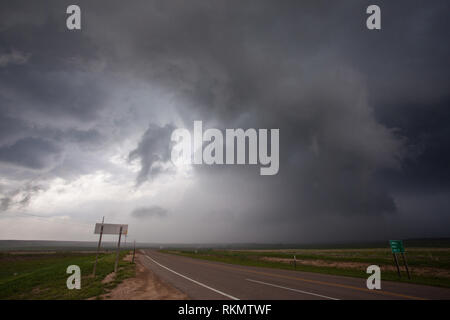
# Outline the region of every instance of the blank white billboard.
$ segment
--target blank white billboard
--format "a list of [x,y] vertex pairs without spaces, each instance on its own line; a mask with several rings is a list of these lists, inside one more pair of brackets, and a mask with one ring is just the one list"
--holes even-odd
[[[119,234],[120,232],[120,227],[122,227],[122,234],[126,235],[128,231],[128,225],[126,224],[103,224],[103,234]],[[100,223],[96,223],[95,228],[94,234],[100,234],[102,224]]]

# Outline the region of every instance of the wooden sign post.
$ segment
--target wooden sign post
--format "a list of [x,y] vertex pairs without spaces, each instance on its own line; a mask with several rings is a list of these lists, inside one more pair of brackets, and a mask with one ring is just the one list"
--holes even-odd
[[98,259],[99,251],[101,246],[101,242],[103,233],[104,215],[102,219],[102,224],[101,224],[99,240],[97,250],[96,257],[93,269],[93,277],[95,277],[96,269]]
[[128,225],[124,224],[104,224],[104,219],[101,224],[97,223],[96,223],[95,227],[94,234],[100,234],[99,242],[97,250],[96,260],[94,266],[93,275],[95,276],[96,269],[98,257],[98,255],[101,243],[102,235],[107,234],[118,234],[119,236],[117,251],[115,264],[114,271],[115,272],[117,271],[119,255],[120,251],[120,243],[122,234],[127,235],[128,231]]

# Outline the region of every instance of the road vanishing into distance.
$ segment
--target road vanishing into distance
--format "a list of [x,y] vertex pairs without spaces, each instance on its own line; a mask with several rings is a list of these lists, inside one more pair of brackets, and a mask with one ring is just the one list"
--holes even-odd
[[139,258],[141,262],[161,279],[188,295],[190,299],[208,299],[257,300],[309,300],[324,299],[328,300],[383,299],[410,299],[417,300],[440,299],[450,299],[450,289],[385,281],[381,281],[381,290],[369,290],[366,286],[366,279],[287,270],[236,265],[190,258],[176,255],[161,253],[155,250],[146,249],[141,251]]

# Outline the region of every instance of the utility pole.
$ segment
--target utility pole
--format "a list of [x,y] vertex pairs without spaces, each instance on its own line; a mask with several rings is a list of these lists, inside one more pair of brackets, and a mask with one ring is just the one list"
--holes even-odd
[[102,236],[103,232],[104,217],[103,215],[101,229],[99,239],[97,250],[96,257],[93,270],[93,277],[95,277],[96,269],[98,258],[99,252],[101,245]]

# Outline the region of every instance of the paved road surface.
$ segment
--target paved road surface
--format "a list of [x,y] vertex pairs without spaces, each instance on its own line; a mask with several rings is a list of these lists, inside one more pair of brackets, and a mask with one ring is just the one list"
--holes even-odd
[[381,282],[382,290],[368,290],[364,279],[276,269],[242,266],[202,260],[162,253],[147,249],[141,251],[139,258],[144,265],[149,268],[162,279],[185,293],[192,299],[267,299],[271,300],[282,299],[288,300],[295,299],[330,299],[334,300],[351,299],[450,299],[450,289],[383,281]]

